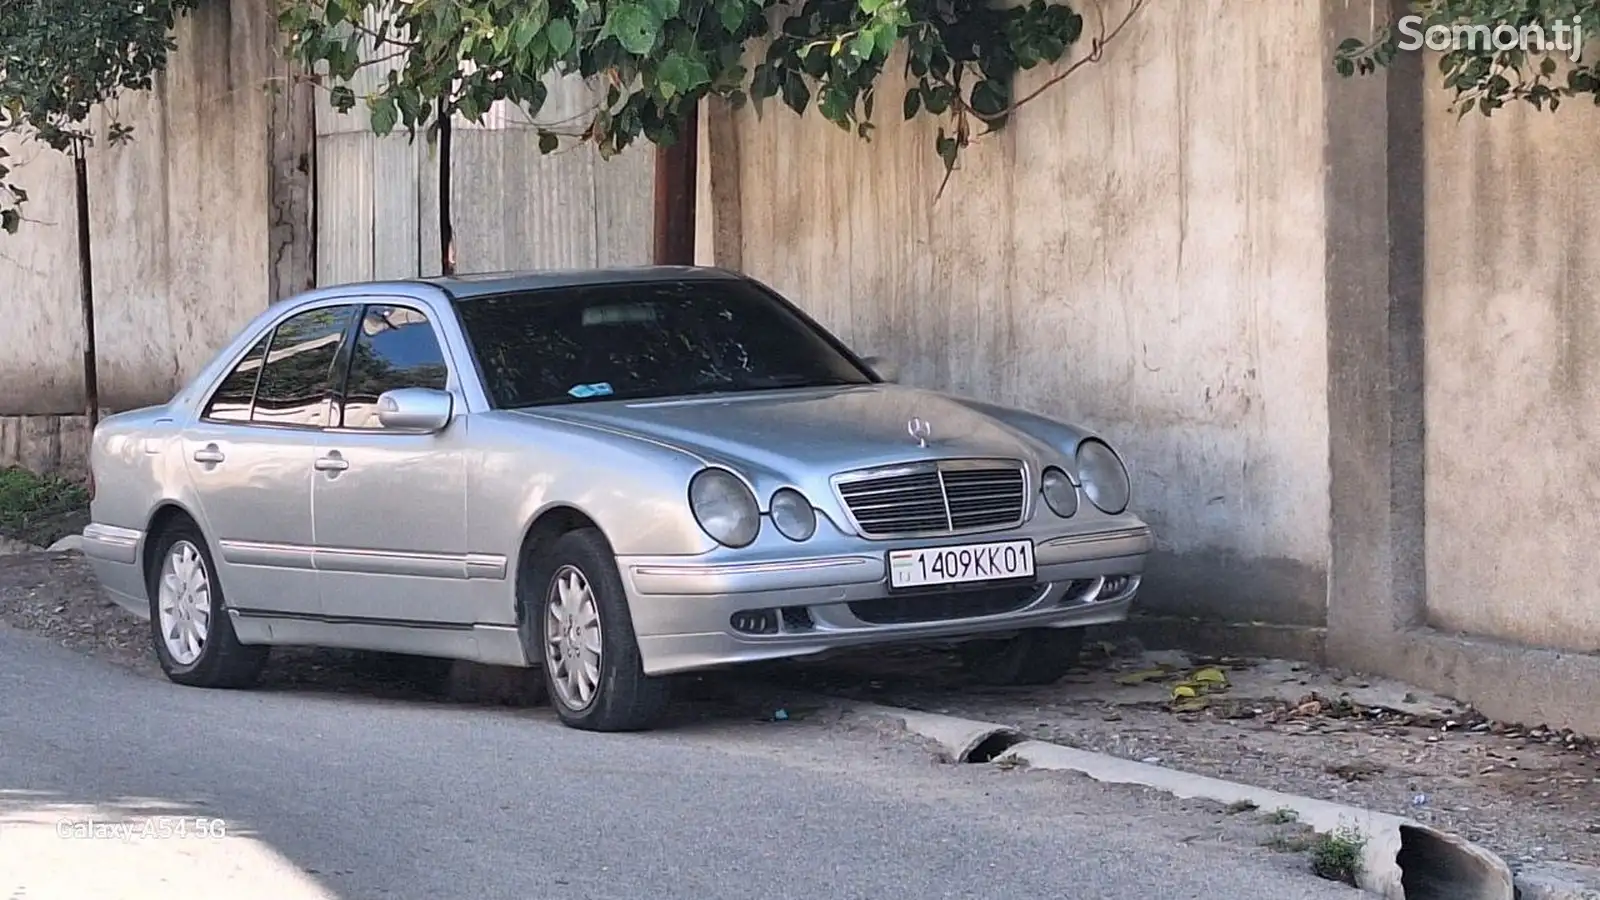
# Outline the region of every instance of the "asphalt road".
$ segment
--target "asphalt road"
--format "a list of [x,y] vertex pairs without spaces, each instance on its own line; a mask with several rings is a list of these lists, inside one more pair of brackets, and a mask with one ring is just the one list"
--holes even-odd
[[[0,900],[125,900],[203,896],[272,900],[399,898],[690,900],[806,898],[1053,898],[1139,900],[1349,900],[1361,894],[1302,874],[1303,860],[1206,836],[1209,818],[1176,802],[1047,774],[934,764],[926,750],[900,739],[824,721],[760,723],[738,716],[641,736],[590,735],[563,729],[544,710],[520,711],[301,693],[211,692],[171,686],[0,627]],[[107,831],[120,820],[137,832]]]

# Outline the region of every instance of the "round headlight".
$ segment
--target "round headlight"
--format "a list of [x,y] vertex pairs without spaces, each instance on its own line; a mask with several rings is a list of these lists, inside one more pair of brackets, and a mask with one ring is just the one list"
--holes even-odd
[[787,488],[776,491],[771,500],[770,513],[774,525],[782,535],[794,541],[806,541],[815,534],[817,524],[816,515],[809,501],[800,492]]
[[754,541],[759,531],[760,515],[755,498],[741,480],[725,469],[704,469],[692,479],[689,488],[689,498],[694,517],[702,529],[718,543],[735,548],[747,546]]
[[1078,508],[1078,495],[1077,488],[1063,471],[1052,466],[1044,471],[1042,479],[1042,492],[1047,506],[1059,517],[1068,518],[1074,515]]
[[1096,439],[1089,439],[1082,442],[1077,451],[1077,461],[1079,477],[1087,496],[1094,505],[1107,514],[1116,515],[1124,511],[1130,502],[1131,488],[1128,474],[1120,459],[1108,445]]

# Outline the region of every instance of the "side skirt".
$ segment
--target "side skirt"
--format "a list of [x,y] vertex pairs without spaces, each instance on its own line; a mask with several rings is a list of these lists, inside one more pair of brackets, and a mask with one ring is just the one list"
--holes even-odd
[[530,666],[517,628],[511,626],[458,624],[376,619],[364,619],[232,609],[228,613],[239,641],[246,644],[314,646],[407,654],[466,660],[487,665],[525,667]]

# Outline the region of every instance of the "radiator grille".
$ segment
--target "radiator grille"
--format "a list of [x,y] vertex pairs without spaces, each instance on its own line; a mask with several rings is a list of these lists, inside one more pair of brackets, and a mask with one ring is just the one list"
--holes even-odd
[[836,479],[837,489],[859,532],[869,538],[947,534],[1017,526],[1023,522],[1028,492],[1026,470],[1020,463],[1009,461],[954,460],[882,470],[848,473]]

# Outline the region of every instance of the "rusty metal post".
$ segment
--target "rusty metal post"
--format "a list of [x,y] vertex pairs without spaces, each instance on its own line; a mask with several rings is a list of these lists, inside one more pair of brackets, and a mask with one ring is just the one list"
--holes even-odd
[[81,139],[76,142],[73,153],[77,215],[77,236],[81,283],[81,302],[84,333],[83,369],[85,388],[85,401],[88,426],[91,433],[98,424],[100,408],[98,389],[96,335],[90,221],[89,190],[85,152],[87,144]]
[[653,262],[658,265],[693,265],[695,261],[698,142],[699,124],[697,103],[687,115],[678,140],[669,146],[657,146],[655,152]]
[[453,129],[452,112],[442,97],[438,104],[439,128],[438,137],[439,179],[439,214],[441,274],[447,276],[456,275],[456,256],[452,217],[452,198],[453,178],[452,147]]

